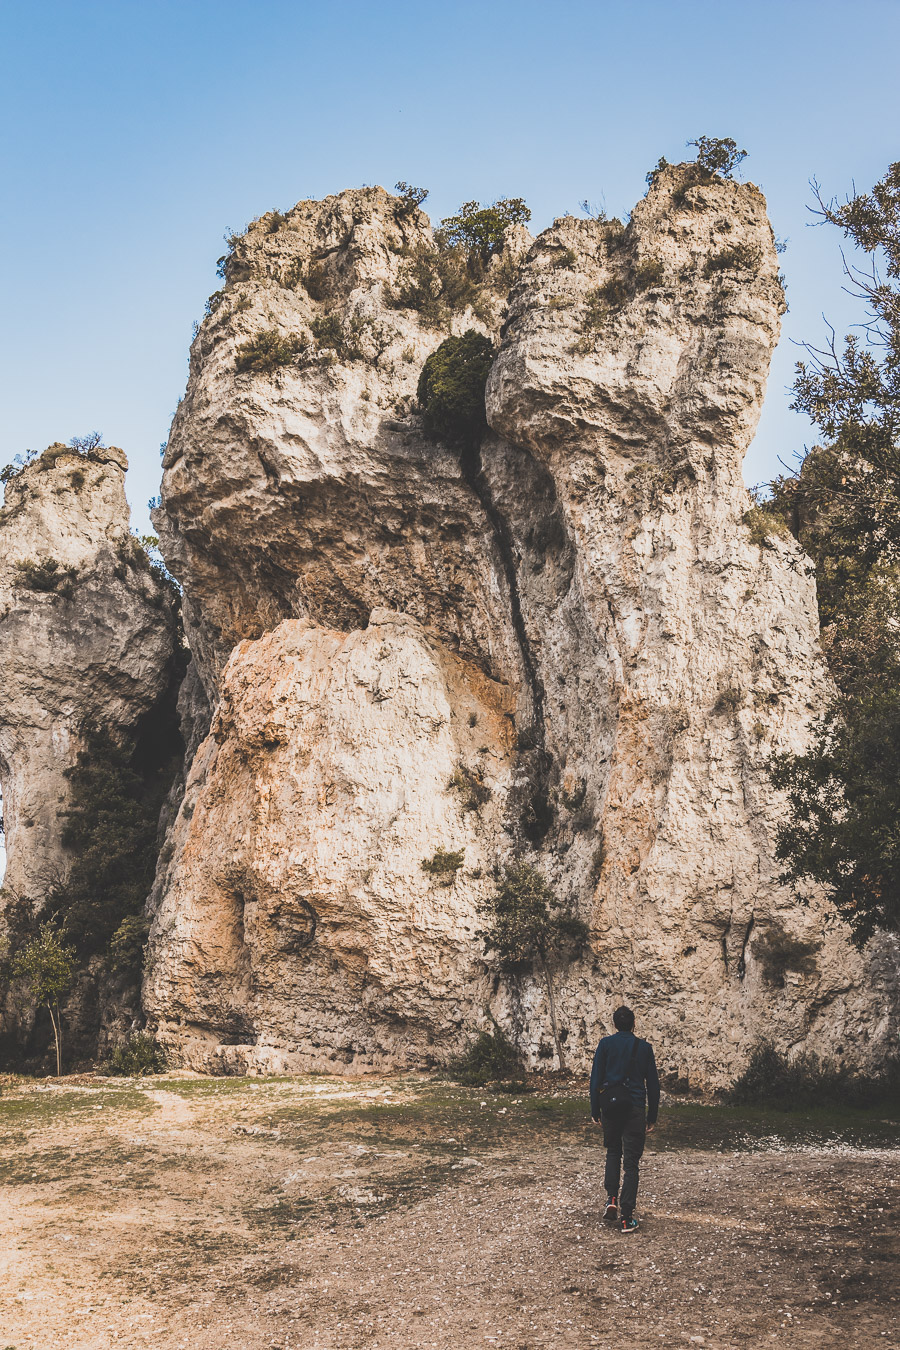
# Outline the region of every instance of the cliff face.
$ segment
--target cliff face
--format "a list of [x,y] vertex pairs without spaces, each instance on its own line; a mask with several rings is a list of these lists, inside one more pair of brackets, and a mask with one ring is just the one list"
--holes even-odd
[[[185,623],[203,686],[214,699],[222,667],[238,640],[260,636],[290,617],[347,631],[365,626],[372,609],[386,605],[434,629],[445,645],[485,668],[500,665],[511,677],[518,659],[491,526],[464,481],[456,455],[424,440],[414,414],[416,385],[424,360],[451,329],[423,329],[416,314],[389,303],[417,252],[431,245],[431,231],[423,214],[398,212],[398,201],[375,187],[299,205],[284,217],[262,217],[238,243],[227,264],[228,285],[211,301],[211,312],[192,346],[189,385],[173,422],[164,461],[163,508],[154,516],[167,564],[185,585]],[[236,370],[240,349],[260,334],[305,341],[307,348],[290,363],[263,374]],[[491,322],[501,309],[497,292],[485,287],[483,313]],[[470,311],[452,324],[458,332],[474,322]]]
[[[670,1077],[724,1082],[763,1034],[862,1063],[877,1057],[897,1014],[887,941],[858,957],[815,899],[803,910],[778,885],[771,851],[780,810],[763,768],[772,750],[799,747],[826,691],[810,565],[789,539],[751,542],[740,465],[758,418],[783,301],[764,200],[753,186],[701,181],[686,166],[664,170],[623,231],[618,224],[562,218],[535,241],[513,230],[475,308],[425,328],[403,288],[413,262],[431,247],[428,221],[379,189],[350,192],[257,221],[226,262],[227,283],[193,345],[190,381],[168,440],[158,526],[167,562],[184,584],[187,633],[213,714],[157,876],[145,1001],[164,1038],[190,1063],[223,1068],[427,1063],[462,1045],[490,1009],[535,1062],[549,1057],[549,1011],[539,982],[499,979],[483,971],[476,913],[497,863],[527,857],[591,924],[591,948],[558,975],[561,1021],[573,1060],[584,1063],[616,1002],[633,1001]],[[496,337],[503,333],[485,394],[490,430],[474,458],[425,437],[413,398],[424,359],[450,333],[476,327]],[[757,941],[781,937],[819,944],[814,971],[773,973],[753,952]],[[465,855],[452,886],[440,886],[421,865],[440,848]],[[280,343],[279,365],[250,369],[261,338]],[[857,1020],[877,1027],[871,1044],[851,1040]]]
[[[55,444],[8,481],[0,517],[0,669],[0,768],[7,863],[0,892],[0,940],[15,950],[26,936],[35,915],[56,910],[70,877],[75,853],[62,842],[73,797],[70,776],[94,729],[136,750],[138,773],[145,771],[149,812],[167,784],[158,784],[161,742],[178,740],[172,714],[176,620],[170,590],[151,572],[146,555],[130,534],[124,479],[127,462],[121,449],[97,447],[86,455]],[[132,972],[111,975],[101,957],[80,960],[76,981],[64,1009],[66,1059],[93,1057],[141,1015],[139,987]],[[41,1057],[50,1029],[26,999],[8,998],[5,983],[0,988],[0,1045],[12,1059]]]
[[168,594],[150,572],[129,531],[129,511],[124,492],[125,454],[117,448],[97,448],[89,457],[55,444],[8,482],[0,518],[0,662],[4,678],[0,694],[0,769],[7,856],[4,889],[41,905],[48,891],[64,880],[71,860],[61,842],[70,791],[66,770],[74,766],[87,724],[100,724],[115,730],[133,730],[161,698],[172,675],[174,626]]

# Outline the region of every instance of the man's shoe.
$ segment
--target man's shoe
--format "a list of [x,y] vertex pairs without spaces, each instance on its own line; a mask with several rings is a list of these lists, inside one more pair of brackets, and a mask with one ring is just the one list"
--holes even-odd
[[617,1217],[617,1196],[608,1196],[603,1218],[608,1221],[615,1221]]
[[635,1231],[638,1229],[639,1225],[638,1221],[633,1217],[623,1217],[621,1221],[621,1231],[624,1233],[630,1233]]

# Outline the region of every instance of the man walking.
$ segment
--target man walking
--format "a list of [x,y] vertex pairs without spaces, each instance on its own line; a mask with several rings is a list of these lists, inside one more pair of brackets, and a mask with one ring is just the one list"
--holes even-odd
[[[595,1124],[602,1122],[606,1149],[605,1188],[607,1197],[604,1217],[612,1222],[619,1218],[621,1231],[628,1234],[639,1228],[633,1213],[637,1197],[640,1159],[643,1153],[646,1133],[652,1131],[658,1116],[660,1086],[652,1046],[634,1035],[635,1016],[631,1009],[621,1005],[612,1016],[616,1034],[601,1039],[594,1056],[590,1082],[591,1115]],[[618,1191],[624,1151],[624,1178]]]

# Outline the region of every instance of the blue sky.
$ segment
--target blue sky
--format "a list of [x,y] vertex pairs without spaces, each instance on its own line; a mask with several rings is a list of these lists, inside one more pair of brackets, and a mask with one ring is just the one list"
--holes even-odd
[[5,0],[0,12],[5,210],[2,214],[2,464],[19,452],[97,428],[130,455],[129,492],[137,525],[146,528],[146,500],[159,489],[159,447],[185,383],[191,327],[213,288],[223,234],[267,210],[367,182],[392,186],[400,177],[429,187],[432,218],[451,213],[463,199],[524,196],[538,230],[588,197],[623,215],[643,193],[645,175],[661,154],[676,161],[697,134],[732,135],[749,151],[743,175],[763,187],[776,233],[790,242],[783,259],[790,306],[759,433],[746,462],[748,482],[766,479],[811,438],[807,423],[787,408],[796,341],[823,336],[823,311],[840,331],[862,316],[842,290],[839,238],[831,228],[809,229],[810,178],[815,174],[828,194],[871,185],[900,154],[899,0],[752,0],[748,3],[522,2],[310,3],[283,0],[99,0],[95,3]]

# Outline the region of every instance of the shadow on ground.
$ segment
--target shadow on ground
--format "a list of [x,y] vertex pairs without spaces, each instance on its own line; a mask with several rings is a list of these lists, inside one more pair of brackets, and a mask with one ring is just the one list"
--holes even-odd
[[139,1080],[0,1080],[0,1217],[7,1240],[0,1258],[0,1347],[189,1346],[198,1350],[328,1347],[467,1347],[471,1342],[512,1347],[618,1345],[624,1316],[632,1347],[693,1344],[726,1350],[778,1340],[790,1347],[900,1343],[896,1281],[900,1112],[896,1108],[791,1113],[667,1101],[644,1160],[640,1233],[627,1237],[606,1228],[597,1217],[603,1146],[587,1114],[582,1084],[539,1083],[516,1096],[420,1076],[367,1079],[209,1079],[179,1075]]

